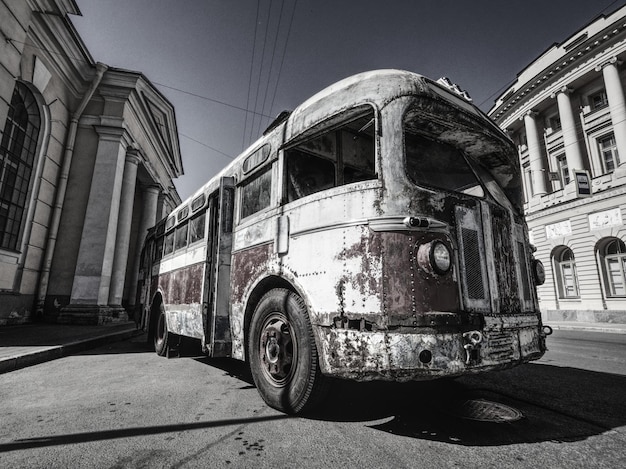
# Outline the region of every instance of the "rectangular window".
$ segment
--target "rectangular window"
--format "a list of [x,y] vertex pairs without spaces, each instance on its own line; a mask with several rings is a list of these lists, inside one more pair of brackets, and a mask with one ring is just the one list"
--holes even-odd
[[589,105],[592,111],[600,109],[608,106],[608,102],[605,90],[600,91],[592,94],[588,96]]
[[174,250],[174,231],[170,232],[165,235],[163,256],[164,255],[165,256],[172,253]]
[[346,184],[375,179],[377,176],[375,166],[375,122],[373,110],[368,107],[366,112],[333,128],[291,148],[286,151],[287,173],[287,198],[288,202],[328,189]]
[[626,270],[626,256],[606,257],[607,271],[611,296],[622,296],[626,295],[626,280],[624,277]]
[[554,131],[560,130],[562,128],[559,114],[551,116],[548,119],[548,126]]
[[558,170],[562,183],[563,187],[570,182],[570,177],[567,160],[564,154],[557,157],[557,162]]
[[598,140],[599,149],[604,171],[604,173],[612,173],[619,164],[619,157],[615,139],[613,134],[609,134],[609,135]]
[[161,236],[156,239],[156,241],[153,253],[153,261],[156,261],[161,259],[163,255],[164,240],[164,236]]
[[175,244],[174,248],[177,250],[183,248],[187,245],[187,241],[188,229],[189,228],[188,223],[184,223],[184,224],[177,227],[175,231]]
[[566,298],[578,297],[577,284],[576,275],[575,264],[571,262],[560,262],[561,276],[563,284],[563,297]]
[[241,191],[242,195],[241,206],[241,218],[245,218],[270,206],[271,201],[272,173],[270,165],[266,170],[245,183],[242,187]]
[[204,239],[206,211],[197,216],[189,222],[189,243],[191,244],[200,240]]

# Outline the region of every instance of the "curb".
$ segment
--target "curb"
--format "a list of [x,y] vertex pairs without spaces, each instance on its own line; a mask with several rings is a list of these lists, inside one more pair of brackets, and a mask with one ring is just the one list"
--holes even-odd
[[51,346],[45,349],[18,355],[0,360],[0,374],[2,374],[35,365],[61,358],[110,343],[121,341],[140,335],[143,331],[134,329],[121,331],[86,339],[78,340],[61,345]]
[[551,323],[547,325],[549,325],[553,330],[572,331],[577,331],[596,332],[616,334],[626,334],[626,328],[617,328],[598,326],[588,326],[566,325],[562,325]]

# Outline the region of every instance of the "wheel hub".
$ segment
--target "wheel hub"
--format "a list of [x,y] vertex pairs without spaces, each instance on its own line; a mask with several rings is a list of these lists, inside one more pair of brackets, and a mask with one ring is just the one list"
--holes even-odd
[[291,331],[288,324],[285,320],[274,317],[267,321],[262,333],[260,347],[262,361],[264,365],[264,370],[268,377],[277,384],[281,384],[287,380],[291,371],[292,365],[294,358],[294,350]]

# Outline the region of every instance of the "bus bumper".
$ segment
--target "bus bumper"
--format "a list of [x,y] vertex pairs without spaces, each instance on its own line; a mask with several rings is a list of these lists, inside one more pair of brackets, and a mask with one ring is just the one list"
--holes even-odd
[[320,353],[320,366],[323,374],[334,377],[365,381],[377,379],[399,381],[426,380],[508,368],[540,358],[545,353],[545,338],[540,321],[536,315],[518,315],[503,317],[485,317],[485,328],[478,331],[452,332],[437,332],[432,329],[418,328],[400,332],[390,331],[378,331],[374,332],[318,326],[314,328]]

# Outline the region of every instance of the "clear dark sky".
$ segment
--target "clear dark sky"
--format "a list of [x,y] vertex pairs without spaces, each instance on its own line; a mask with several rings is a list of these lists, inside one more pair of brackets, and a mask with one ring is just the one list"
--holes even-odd
[[76,0],[83,16],[71,18],[95,60],[116,67],[142,72],[175,106],[185,175],[174,181],[182,198],[188,197],[260,135],[269,122],[282,110],[290,110],[321,89],[345,77],[364,71],[383,68],[397,68],[413,71],[436,79],[445,75],[468,92],[476,104],[487,112],[495,99],[525,67],[553,44],[562,42],[601,14],[611,12],[624,5],[626,0],[217,0]]

